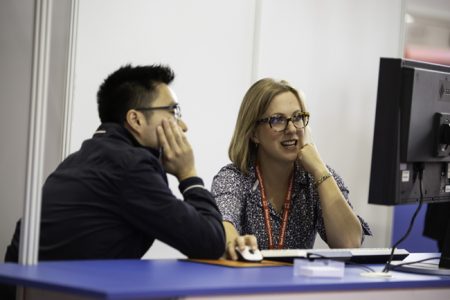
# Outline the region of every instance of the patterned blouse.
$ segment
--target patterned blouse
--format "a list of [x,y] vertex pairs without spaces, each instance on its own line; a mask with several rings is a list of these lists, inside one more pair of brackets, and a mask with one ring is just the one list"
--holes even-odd
[[[241,235],[253,234],[257,237],[259,249],[268,249],[268,239],[265,227],[259,184],[255,172],[255,166],[250,166],[248,175],[244,175],[235,165],[229,164],[221,169],[218,174],[214,177],[211,190],[223,215],[223,220],[231,222]],[[314,185],[314,178],[300,167],[296,165],[291,201],[291,209],[288,219],[284,248],[303,249],[313,248],[317,231],[325,243],[327,240],[318,192]],[[278,214],[269,201],[269,207],[274,245],[278,245],[280,229],[282,222],[282,212]],[[349,205],[348,196],[349,192],[342,179],[334,170],[328,167]],[[369,225],[358,215],[364,235],[372,235]]]

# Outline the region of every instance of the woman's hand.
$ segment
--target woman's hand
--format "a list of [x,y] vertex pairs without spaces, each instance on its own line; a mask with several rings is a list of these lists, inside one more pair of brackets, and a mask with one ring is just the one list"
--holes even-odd
[[322,160],[318,151],[312,140],[311,131],[309,126],[305,127],[303,136],[300,139],[300,144],[301,146],[298,153],[298,160],[305,170],[314,176],[314,178],[320,178],[324,174],[329,172],[325,164]]

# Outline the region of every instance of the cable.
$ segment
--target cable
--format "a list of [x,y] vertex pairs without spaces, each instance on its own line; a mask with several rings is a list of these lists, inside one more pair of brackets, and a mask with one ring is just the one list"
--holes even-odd
[[420,195],[418,207],[416,209],[412,217],[408,228],[405,234],[392,246],[391,253],[389,259],[386,263],[384,268],[382,272],[386,273],[389,271],[396,247],[408,237],[411,231],[414,224],[416,218],[422,206],[423,202],[423,178],[424,164],[422,163],[418,163],[414,165],[414,168],[417,173],[418,172],[419,183],[419,187]]
[[393,270],[401,266],[408,265],[410,265],[420,263],[426,261],[440,259],[440,257],[430,257],[432,258],[420,259],[422,260],[413,261],[397,264],[393,266],[391,264],[390,269],[391,270]]

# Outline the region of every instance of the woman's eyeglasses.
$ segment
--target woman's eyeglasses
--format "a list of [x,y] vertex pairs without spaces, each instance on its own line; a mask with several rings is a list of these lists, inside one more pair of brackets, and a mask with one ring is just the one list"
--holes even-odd
[[269,125],[274,131],[279,132],[285,131],[290,120],[296,128],[299,129],[305,128],[309,122],[310,114],[307,112],[298,112],[293,114],[290,118],[288,118],[282,115],[275,115],[257,120],[257,124],[264,123],[268,123]]

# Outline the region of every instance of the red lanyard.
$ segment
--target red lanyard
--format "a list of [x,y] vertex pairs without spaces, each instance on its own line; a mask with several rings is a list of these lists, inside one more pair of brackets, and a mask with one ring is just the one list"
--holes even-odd
[[[269,208],[268,203],[265,192],[262,175],[261,175],[258,164],[256,167],[256,172],[258,179],[260,187],[261,193],[261,198],[263,211],[265,222],[266,231],[268,235],[269,249],[274,249],[274,245],[272,235],[272,230],[270,221]],[[280,230],[279,242],[277,248],[282,249],[284,245],[285,238],[287,225],[291,202],[291,196],[293,180],[293,175],[291,175],[287,192],[284,204],[282,223]]]

